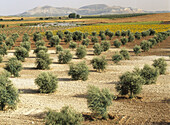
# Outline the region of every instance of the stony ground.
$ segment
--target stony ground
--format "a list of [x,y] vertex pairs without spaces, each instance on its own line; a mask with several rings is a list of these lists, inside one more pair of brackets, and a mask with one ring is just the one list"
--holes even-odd
[[[56,54],[54,50],[49,50],[50,56],[53,60],[53,63],[50,70],[45,70],[47,72],[51,72],[55,74],[59,78],[58,88],[56,92],[52,94],[39,94],[37,90],[38,88],[34,82],[35,78],[44,70],[40,70],[35,69],[35,56],[31,50],[30,55],[23,64],[23,69],[20,73],[20,77],[16,78],[10,78],[12,82],[18,89],[20,93],[20,101],[17,110],[14,111],[0,112],[0,125],[26,125],[35,124],[39,125],[44,124],[44,112],[48,110],[48,108],[58,111],[64,106],[68,105],[72,107],[79,112],[90,112],[87,106],[86,93],[88,85],[94,85],[100,88],[108,88],[114,95],[118,94],[115,89],[115,85],[119,80],[119,76],[123,73],[127,71],[132,71],[136,67],[142,68],[146,64],[152,65],[153,60],[157,59],[161,57],[165,58],[168,65],[166,75],[161,75],[158,79],[156,84],[152,85],[144,85],[142,92],[139,96],[143,99],[124,99],[114,100],[112,104],[109,108],[109,112],[115,115],[115,119],[108,121],[99,121],[91,122],[87,121],[83,124],[95,124],[102,125],[109,124],[107,125],[116,124],[166,124],[170,123],[169,117],[170,102],[170,64],[170,60],[169,56],[160,56],[156,55],[142,56],[136,56],[132,55],[130,60],[125,60],[116,65],[111,61],[111,56],[114,52],[119,50],[112,47],[109,51],[102,54],[107,56],[108,64],[106,71],[99,73],[94,70],[90,64],[90,60],[94,57],[92,48],[88,48],[88,55],[84,59],[80,60],[75,57],[71,62],[76,63],[81,61],[85,61],[88,65],[90,72],[88,81],[73,81],[70,76],[68,76],[69,64],[58,64],[58,59]],[[10,57],[13,57],[13,49],[8,54],[8,55],[4,57],[4,61],[0,65],[0,71],[2,71],[5,64]],[[155,51],[159,51],[158,47]],[[73,55],[76,51],[72,51]],[[132,48],[127,50],[132,51]],[[170,50],[165,50],[169,52]]]

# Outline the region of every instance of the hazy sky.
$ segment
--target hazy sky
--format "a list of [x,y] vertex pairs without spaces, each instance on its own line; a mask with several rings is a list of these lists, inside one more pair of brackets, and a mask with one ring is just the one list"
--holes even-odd
[[170,12],[170,0],[0,0],[1,7],[0,8],[0,15],[7,15],[18,14],[26,11],[35,7],[40,6],[48,5],[56,7],[67,7],[78,8],[85,5],[96,4],[106,4],[110,6],[119,5],[117,6],[130,7],[138,8],[146,10],[169,10]]

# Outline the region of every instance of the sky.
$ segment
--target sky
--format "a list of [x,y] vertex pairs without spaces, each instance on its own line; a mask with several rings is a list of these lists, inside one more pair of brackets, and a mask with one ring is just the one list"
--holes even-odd
[[1,7],[0,8],[0,15],[13,15],[22,13],[26,11],[34,8],[38,6],[43,6],[47,5],[57,7],[65,7],[78,8],[86,5],[95,4],[105,4],[111,6],[115,6],[130,7],[137,8],[150,11],[160,11],[165,10],[165,11],[169,10],[170,12],[170,0],[0,0]]

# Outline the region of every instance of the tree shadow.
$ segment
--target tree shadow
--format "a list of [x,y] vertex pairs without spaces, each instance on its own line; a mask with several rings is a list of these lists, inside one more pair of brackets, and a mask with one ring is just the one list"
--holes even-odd
[[86,54],[89,56],[94,56],[94,54]]
[[170,98],[164,98],[166,99],[162,100],[163,103],[167,103],[170,104]]
[[58,81],[74,81],[70,78],[58,78]]
[[166,121],[168,122],[164,121],[160,121],[162,122],[154,122],[151,124],[156,125],[170,125],[170,122]]
[[23,70],[37,70],[37,68],[35,67],[23,67]]
[[99,73],[97,71],[93,69],[94,70],[89,70],[89,72],[94,72]]
[[118,84],[120,82],[107,82],[109,83],[104,83],[107,84]]
[[19,91],[18,89],[19,93],[24,94],[34,94],[39,93],[41,92],[37,89],[19,89]]
[[60,64],[62,63],[56,62],[52,62],[52,64]]
[[38,58],[34,56],[29,56],[31,57],[27,57],[30,58]]
[[84,98],[87,99],[87,94],[76,94],[72,97],[80,98]]

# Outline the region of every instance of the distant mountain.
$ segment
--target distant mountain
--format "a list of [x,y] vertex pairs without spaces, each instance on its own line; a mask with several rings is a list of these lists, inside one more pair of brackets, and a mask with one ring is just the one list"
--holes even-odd
[[141,13],[145,12],[144,10],[140,9],[139,9],[128,7],[113,6],[111,7],[104,4],[93,4],[95,5],[91,5],[80,7],[79,9],[64,7],[55,7],[49,6],[37,7],[27,11],[16,16],[19,16],[50,16],[62,16],[69,15],[71,13],[77,13],[81,15],[95,15],[112,14],[118,14],[135,13]]

